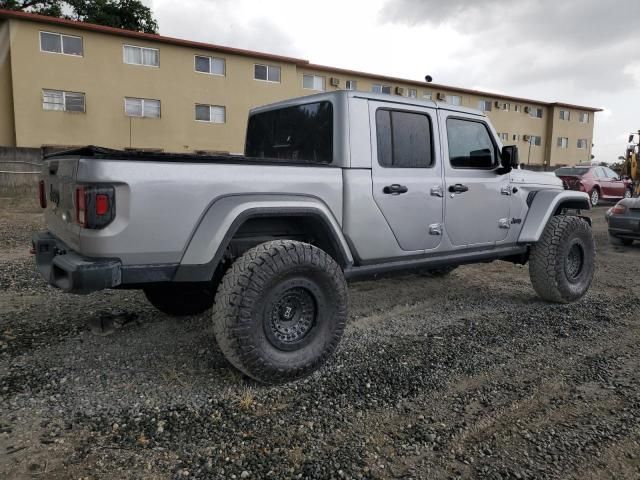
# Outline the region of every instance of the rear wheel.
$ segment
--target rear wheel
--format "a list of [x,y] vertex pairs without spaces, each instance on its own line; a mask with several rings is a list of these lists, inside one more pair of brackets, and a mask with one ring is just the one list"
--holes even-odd
[[215,295],[215,286],[213,282],[191,283],[182,283],[177,282],[172,283],[153,285],[145,288],[144,293],[151,304],[160,311],[171,316],[183,316],[196,315],[204,312],[213,306]]
[[610,234],[608,236],[610,244],[617,246],[628,246],[632,244],[633,243],[633,239],[622,238],[614,236]]
[[530,276],[533,287],[540,297],[546,300],[561,303],[567,303],[580,299],[589,289],[595,269],[595,243],[593,239],[591,228],[587,222],[578,217],[570,216],[555,216],[550,219],[540,239],[531,249],[529,265]]
[[240,257],[227,272],[217,293],[213,319],[214,333],[219,346],[229,361],[243,373],[263,383],[280,383],[304,377],[322,366],[336,348],[345,327],[347,308],[347,287],[341,268],[327,253],[311,245],[291,240],[278,240],[264,243],[253,248]]
[[591,191],[590,195],[590,199],[592,206],[596,206],[598,203],[600,198],[599,191],[597,188],[595,188]]

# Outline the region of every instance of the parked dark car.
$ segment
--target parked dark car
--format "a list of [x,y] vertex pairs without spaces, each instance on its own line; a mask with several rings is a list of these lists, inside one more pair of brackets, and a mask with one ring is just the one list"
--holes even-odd
[[619,200],[623,198],[630,198],[632,195],[632,181],[627,177],[622,178],[615,172],[608,167],[584,165],[579,165],[571,167],[561,167],[554,172],[564,183],[565,189],[582,191],[589,194],[593,206],[597,205],[600,200]]
[[609,240],[614,245],[628,245],[632,244],[634,240],[640,240],[640,198],[625,198],[617,203],[616,205],[608,210],[605,215],[608,225]]

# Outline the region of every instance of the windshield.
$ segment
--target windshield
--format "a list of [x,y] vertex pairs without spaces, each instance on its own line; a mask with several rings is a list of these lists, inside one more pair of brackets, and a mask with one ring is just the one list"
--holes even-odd
[[585,174],[589,171],[589,167],[563,167],[558,169],[554,173],[558,176],[581,176]]
[[246,140],[245,155],[250,157],[280,159],[304,162],[329,163],[333,162],[333,111],[331,102],[324,101],[308,104],[278,109],[252,115],[249,119]]

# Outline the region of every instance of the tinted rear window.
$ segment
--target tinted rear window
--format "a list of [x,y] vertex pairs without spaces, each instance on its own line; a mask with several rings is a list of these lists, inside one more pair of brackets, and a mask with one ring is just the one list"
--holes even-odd
[[255,114],[250,117],[248,123],[245,155],[250,157],[283,159],[293,161],[323,163],[331,163],[333,159],[333,109],[331,103],[326,101],[290,107]]
[[555,171],[556,176],[581,176],[585,174],[589,171],[589,168],[583,167],[563,167]]
[[379,164],[384,167],[407,168],[425,168],[432,166],[431,127],[430,119],[427,115],[400,111],[392,111],[385,109],[381,109],[376,112],[376,120],[378,155]]

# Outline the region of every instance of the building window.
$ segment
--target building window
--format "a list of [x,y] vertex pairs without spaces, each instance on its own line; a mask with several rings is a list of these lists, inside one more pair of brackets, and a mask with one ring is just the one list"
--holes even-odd
[[560,120],[570,121],[570,111],[566,110],[560,110],[559,112],[559,116]]
[[502,110],[506,111],[510,111],[510,107],[511,107],[510,103],[505,103],[507,102],[503,103],[502,104]]
[[531,117],[536,118],[543,118],[543,109],[540,107],[530,107],[529,114]]
[[321,76],[312,75],[305,74],[303,77],[303,88],[312,90],[321,91],[325,91],[325,77]]
[[345,86],[346,90],[357,90],[357,81],[353,80],[346,80]]
[[589,123],[589,113],[585,112],[580,112],[579,117],[579,122],[582,123]]
[[154,48],[148,48],[128,45],[124,45],[123,49],[124,63],[134,65],[138,65],[155,67],[159,67],[159,50]]
[[225,59],[213,57],[205,56],[200,56],[196,55],[194,58],[196,72],[205,73],[209,74],[214,75],[224,76],[226,67],[225,63]]
[[46,89],[42,91],[43,110],[49,110],[85,113],[85,93],[71,92]]
[[45,32],[41,31],[40,34],[40,47],[41,51],[75,56],[83,56],[83,41],[82,37],[58,34],[58,33]]
[[520,135],[518,134],[513,134],[512,136],[512,140],[515,141],[519,141],[520,139]]
[[281,79],[281,68],[278,66],[255,64],[254,67],[254,79],[263,81],[276,83],[280,83]]
[[446,95],[445,99],[446,103],[448,103],[452,105],[461,106],[462,104],[462,100],[461,96],[455,95]]
[[566,149],[567,147],[568,149],[568,138],[566,137],[558,137],[557,142],[557,147]]
[[372,87],[372,92],[377,93],[391,94],[391,86],[387,85],[375,84]]
[[541,146],[542,142],[541,136],[539,136],[531,135],[529,139],[529,143],[534,146]]
[[521,112],[521,105],[514,105],[514,111],[517,112]]
[[499,138],[503,141],[508,141],[509,137],[509,134],[507,133],[499,133]]
[[580,149],[586,149],[587,147],[587,139],[578,139],[577,142],[577,148]]
[[226,108],[223,106],[196,104],[195,107],[195,120],[197,121],[222,124],[226,122]]
[[408,97],[411,98],[417,98],[417,90],[415,89],[408,89]]
[[424,91],[422,95],[422,98],[425,100],[432,100],[432,93],[429,91]]
[[160,118],[161,109],[160,100],[125,97],[125,114],[131,117]]
[[492,110],[492,106],[491,101],[487,100],[480,100],[478,104],[478,109],[484,111],[490,111]]

